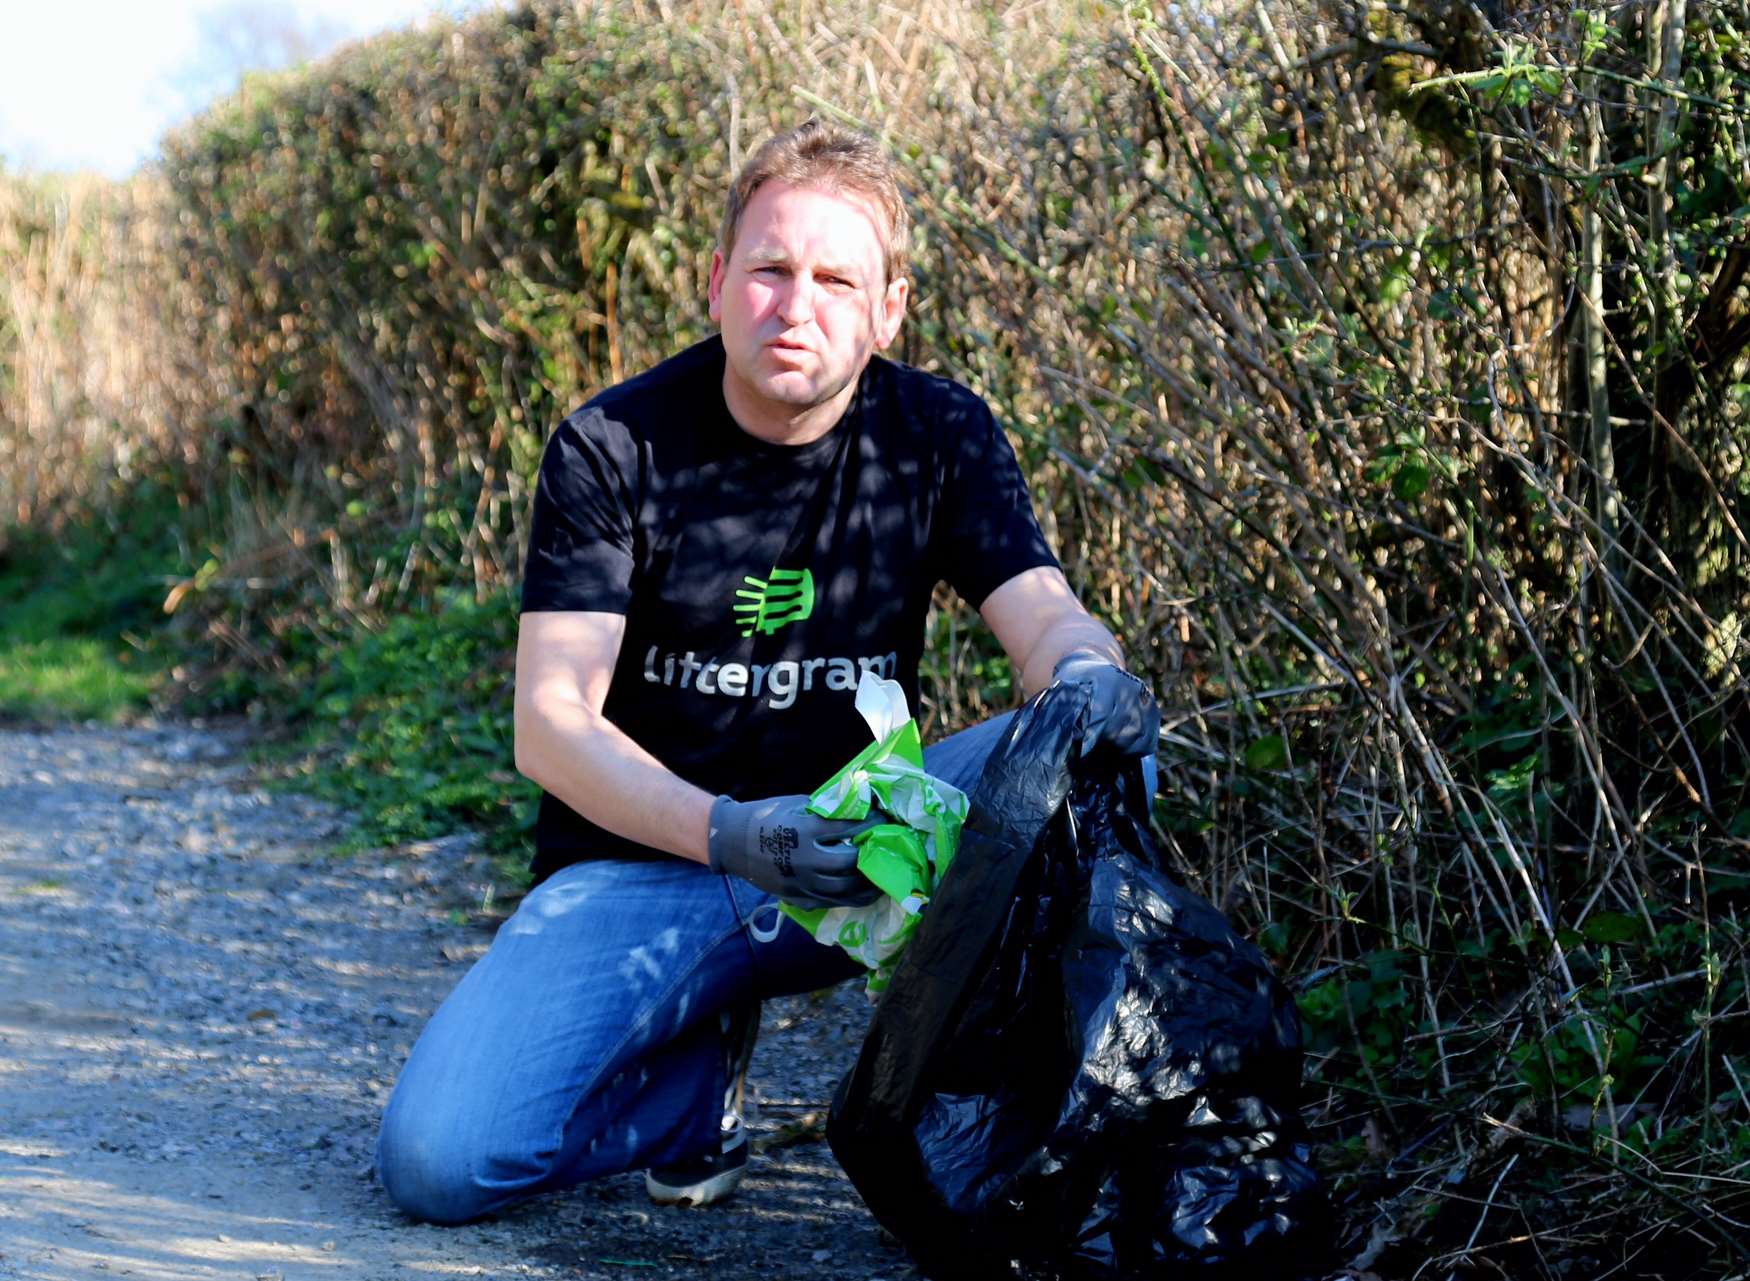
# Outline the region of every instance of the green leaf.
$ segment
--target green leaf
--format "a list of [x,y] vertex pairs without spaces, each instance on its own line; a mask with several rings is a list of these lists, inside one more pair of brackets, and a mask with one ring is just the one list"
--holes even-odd
[[1281,735],[1268,735],[1253,742],[1245,749],[1245,763],[1250,770],[1263,771],[1283,768],[1288,762],[1287,744]]
[[1379,302],[1388,306],[1395,303],[1410,290],[1413,280],[1407,258],[1400,257],[1387,271],[1381,283],[1379,294]]
[[1594,913],[1581,925],[1581,932],[1591,941],[1602,943],[1620,943],[1640,937],[1643,932],[1642,922],[1638,918],[1619,912],[1603,911]]
[[1510,800],[1522,796],[1530,786],[1541,765],[1541,752],[1533,752],[1503,769],[1487,771],[1485,777],[1490,795],[1498,800]]
[[1410,501],[1420,496],[1427,488],[1430,475],[1430,470],[1426,463],[1418,459],[1405,458],[1393,474],[1392,487],[1394,495],[1402,501]]
[[1370,483],[1379,484],[1385,483],[1394,475],[1402,457],[1395,449],[1383,449],[1373,458],[1368,461],[1364,468],[1364,476]]

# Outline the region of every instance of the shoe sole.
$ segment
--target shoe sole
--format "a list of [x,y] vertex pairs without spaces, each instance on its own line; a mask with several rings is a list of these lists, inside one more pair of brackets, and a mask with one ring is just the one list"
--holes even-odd
[[701,1182],[680,1187],[674,1187],[660,1183],[647,1172],[646,1185],[650,1200],[656,1204],[695,1208],[709,1205],[727,1198],[734,1193],[746,1174],[745,1166],[715,1175]]

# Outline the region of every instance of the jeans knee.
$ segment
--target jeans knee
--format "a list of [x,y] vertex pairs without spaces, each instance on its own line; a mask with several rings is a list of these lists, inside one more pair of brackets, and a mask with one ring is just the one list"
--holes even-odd
[[392,1202],[411,1218],[440,1225],[454,1225],[478,1218],[512,1199],[502,1186],[493,1187],[484,1176],[488,1159],[456,1134],[401,1120],[392,1109],[385,1118],[376,1146],[377,1175]]

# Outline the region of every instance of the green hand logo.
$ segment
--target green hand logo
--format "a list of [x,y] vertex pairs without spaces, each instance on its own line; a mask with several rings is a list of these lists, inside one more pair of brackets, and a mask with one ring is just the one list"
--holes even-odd
[[811,571],[774,568],[766,581],[748,576],[743,578],[747,586],[734,592],[741,600],[732,607],[737,621],[743,628],[741,636],[750,638],[755,631],[769,635],[784,625],[801,621],[811,616],[815,598]]

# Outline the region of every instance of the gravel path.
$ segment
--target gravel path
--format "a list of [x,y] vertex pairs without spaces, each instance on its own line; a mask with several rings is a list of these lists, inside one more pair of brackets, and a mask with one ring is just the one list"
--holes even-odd
[[237,729],[150,723],[134,727],[0,733],[0,1281],[127,1276],[167,1281],[422,1278],[457,1276],[559,1278],[916,1278],[900,1250],[886,1242],[809,1124],[852,1058],[868,1018],[856,986],[768,1005],[750,1082],[766,1103],[753,1125],[758,1153],[740,1195],[703,1212],[653,1208],[634,1174],[530,1202],[475,1225],[443,1229],[413,1224],[391,1207],[369,1168],[376,1123],[394,1077],[424,1019],[488,942],[505,902],[482,912],[492,872],[466,836],[336,859],[330,852],[345,819],[317,801],[267,792],[238,755],[245,741]]

